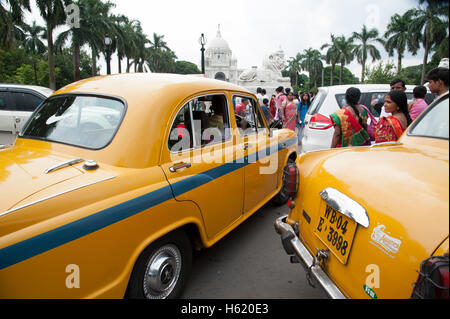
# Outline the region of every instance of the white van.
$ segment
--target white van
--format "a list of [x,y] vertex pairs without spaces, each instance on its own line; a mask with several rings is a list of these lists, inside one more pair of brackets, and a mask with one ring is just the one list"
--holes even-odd
[[[330,118],[330,115],[346,105],[345,96],[346,90],[351,87],[355,87],[361,90],[361,103],[369,108],[375,117],[379,117],[381,109],[384,104],[385,95],[390,91],[390,84],[362,84],[360,85],[355,84],[351,85],[343,85],[319,88],[318,93],[311,104],[305,117],[305,126],[303,130],[301,153],[330,148],[332,139],[334,132],[334,128]],[[413,99],[413,89],[417,86],[411,85],[407,85],[406,93],[409,101]],[[428,91],[426,99],[429,104],[436,97]]]

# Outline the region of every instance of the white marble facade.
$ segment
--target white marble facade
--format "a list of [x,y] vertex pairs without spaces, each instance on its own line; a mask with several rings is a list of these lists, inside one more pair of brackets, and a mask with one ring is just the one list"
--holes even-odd
[[237,60],[232,54],[232,52],[227,42],[221,37],[220,28],[219,26],[216,37],[208,44],[205,53],[205,74],[207,78],[210,78],[227,81],[232,83],[236,83],[238,79]]
[[290,87],[290,78],[282,78],[281,71],[285,66],[285,62],[284,53],[281,48],[277,51],[267,56],[262,63],[261,69],[253,65],[250,69],[237,69],[237,59],[234,57],[227,41],[222,38],[219,25],[216,37],[210,41],[205,52],[205,76],[209,78],[227,81],[247,88],[255,94],[257,87],[265,88],[268,94],[273,94],[277,86]]

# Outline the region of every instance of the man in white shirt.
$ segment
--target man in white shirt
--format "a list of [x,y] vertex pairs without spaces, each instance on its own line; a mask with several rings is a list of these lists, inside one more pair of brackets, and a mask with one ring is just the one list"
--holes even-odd
[[449,93],[449,69],[444,67],[439,67],[434,69],[433,69],[427,73],[426,78],[429,83],[428,86],[431,92],[437,94],[438,96],[436,100],[440,99],[443,96]]
[[260,106],[264,105],[263,104],[263,101],[264,97],[262,93],[262,88],[260,87],[258,87],[256,91],[257,92],[256,95],[257,98]]

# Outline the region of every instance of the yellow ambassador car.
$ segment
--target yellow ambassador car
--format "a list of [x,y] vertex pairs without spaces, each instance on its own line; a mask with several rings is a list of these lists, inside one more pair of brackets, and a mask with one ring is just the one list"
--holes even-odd
[[[280,204],[288,200],[282,190],[284,165],[295,160],[297,138],[294,132],[284,129],[271,132],[268,128],[255,96],[245,89],[225,82],[190,76],[153,74],[126,74],[87,79],[66,86],[47,99],[33,114],[13,146],[2,146],[0,150],[0,298],[169,298],[178,296],[186,282],[192,262],[192,250],[209,247],[221,239],[272,198]],[[234,106],[245,101],[250,101],[245,116],[234,116]]]
[[290,213],[275,220],[275,227],[281,238],[283,246],[293,263],[299,263],[304,266],[309,284],[323,288],[329,298],[383,298],[392,299],[415,298],[449,298],[449,98],[447,94],[432,105],[411,125],[398,142],[375,145],[368,147],[354,147],[307,153],[297,158],[298,180],[292,177],[288,186]]

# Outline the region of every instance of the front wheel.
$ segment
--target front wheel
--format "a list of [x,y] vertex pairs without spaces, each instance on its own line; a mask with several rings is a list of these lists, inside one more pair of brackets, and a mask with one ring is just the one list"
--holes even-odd
[[284,175],[286,174],[286,168],[291,164],[296,162],[290,158],[289,158],[287,163],[283,170],[283,177],[282,179],[283,183],[279,193],[272,198],[272,203],[278,206],[280,206],[286,204],[289,199],[289,197],[285,189],[285,181],[286,179]]
[[178,231],[168,235],[157,241],[145,249],[138,259],[132,273],[127,291],[127,298],[152,299],[173,299],[178,297],[184,288],[191,268],[192,260],[192,247],[189,239],[184,232]]

